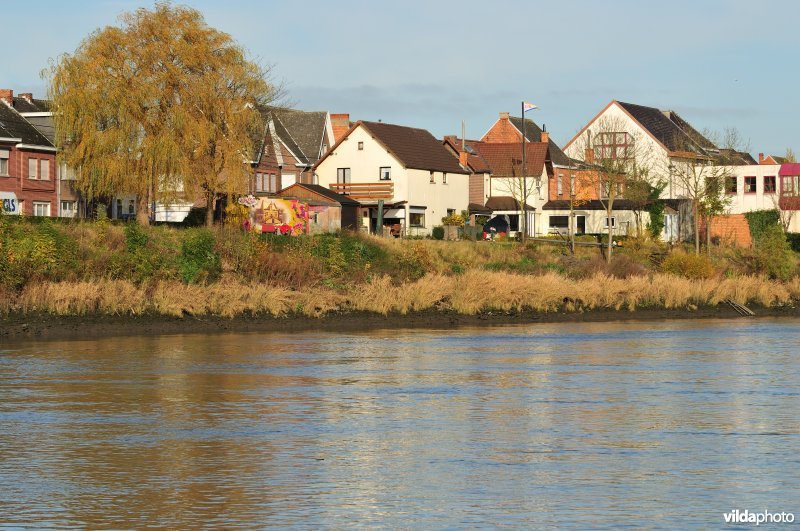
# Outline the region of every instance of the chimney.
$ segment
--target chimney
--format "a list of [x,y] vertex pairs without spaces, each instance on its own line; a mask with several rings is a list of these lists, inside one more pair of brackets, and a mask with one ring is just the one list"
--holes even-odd
[[464,151],[460,152],[459,153],[459,163],[463,166],[467,166],[468,157],[468,153]]
[[499,115],[499,119],[504,120],[508,120],[510,115],[509,112],[500,112]]
[[33,96],[32,93],[20,93],[19,96],[20,97],[24,99],[29,103],[32,103]]
[[350,115],[346,113],[344,114],[330,114],[332,126],[337,127],[345,127],[349,129],[350,125]]
[[591,148],[587,148],[586,147],[584,156],[584,160],[586,163],[593,164],[594,162],[594,150]]
[[7,89],[0,89],[0,101],[4,102],[10,106],[13,106],[13,90]]
[[763,164],[764,162],[764,153],[759,153],[758,156],[758,160],[759,164]]
[[543,130],[541,134],[541,142],[546,143],[550,142],[549,141],[549,133],[545,130]]

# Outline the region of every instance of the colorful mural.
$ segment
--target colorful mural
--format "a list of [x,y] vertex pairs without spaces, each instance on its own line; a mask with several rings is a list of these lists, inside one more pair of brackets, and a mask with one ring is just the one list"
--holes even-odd
[[251,195],[240,198],[238,202],[249,209],[250,217],[245,223],[246,229],[264,233],[275,233],[285,235],[297,236],[308,232],[309,211],[308,204],[293,200],[263,197],[256,198]]

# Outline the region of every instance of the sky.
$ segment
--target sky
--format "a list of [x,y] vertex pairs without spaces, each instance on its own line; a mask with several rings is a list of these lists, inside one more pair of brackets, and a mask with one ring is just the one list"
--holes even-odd
[[[760,152],[782,155],[788,146],[800,154],[800,42],[795,35],[800,22],[800,3],[793,0],[674,0],[669,2],[646,0],[562,0],[554,3],[513,0],[442,2],[431,0],[378,1],[352,0],[320,1],[188,0],[179,3],[200,10],[209,25],[228,33],[250,52],[250,58],[270,67],[272,81],[284,86],[286,103],[303,110],[350,114],[351,120],[376,120],[427,129],[436,136],[459,134],[464,120],[468,138],[481,138],[503,110],[519,116],[521,101],[530,101],[541,108],[526,115],[545,127],[562,147],[612,99],[676,111],[697,129],[719,131],[735,126],[754,157]],[[142,7],[151,9],[154,3],[130,0],[38,0],[35,15],[27,2],[7,2],[2,9],[3,27],[4,52],[0,61],[0,87],[44,97],[47,85],[39,73],[63,53],[71,53],[95,29],[118,24],[117,15]]]

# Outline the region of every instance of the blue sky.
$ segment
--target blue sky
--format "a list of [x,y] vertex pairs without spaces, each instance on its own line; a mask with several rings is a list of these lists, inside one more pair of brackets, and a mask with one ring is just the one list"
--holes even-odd
[[[254,58],[273,67],[274,79],[285,84],[289,102],[299,109],[350,113],[352,119],[377,120],[425,128],[437,136],[459,133],[464,119],[469,137],[480,138],[502,110],[518,114],[522,99],[542,107],[528,116],[546,127],[561,146],[612,99],[675,110],[699,130],[737,127],[752,152],[782,154],[788,146],[800,153],[800,70],[798,66],[800,3],[790,0],[767,0],[757,3],[741,0],[705,0],[660,2],[632,0],[537,2],[508,0],[445,2],[410,0],[399,2],[350,0],[322,1],[188,0],[182,3],[202,11],[208,24],[232,35]],[[46,87],[39,74],[51,58],[74,50],[89,33],[102,26],[117,24],[119,13],[154,4],[129,0],[86,0],[79,2],[38,0],[35,10],[24,1],[3,4],[3,26],[4,54],[0,62],[0,87],[42,95]]]

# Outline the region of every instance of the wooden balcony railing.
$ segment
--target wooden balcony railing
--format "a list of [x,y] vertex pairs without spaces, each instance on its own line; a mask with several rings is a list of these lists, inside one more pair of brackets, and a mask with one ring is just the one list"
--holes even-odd
[[374,183],[342,183],[330,184],[329,188],[333,191],[340,194],[348,196],[356,200],[390,200],[393,196],[393,183],[389,181]]

